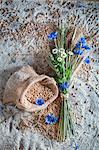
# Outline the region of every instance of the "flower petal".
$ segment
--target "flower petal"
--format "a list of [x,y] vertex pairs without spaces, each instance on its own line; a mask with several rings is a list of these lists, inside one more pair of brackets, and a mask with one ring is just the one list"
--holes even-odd
[[67,56],[68,55],[64,52],[62,52],[61,55],[62,58],[66,58]]
[[69,83],[67,82],[63,83],[60,83],[59,85],[59,89],[63,91],[69,88]]
[[76,45],[76,48],[80,48],[81,47],[81,43],[79,41]]
[[82,42],[80,43],[86,43],[86,38],[85,37],[81,37],[80,41]]
[[2,114],[4,107],[4,105],[0,104],[0,114]]
[[49,114],[45,117],[45,121],[46,123],[52,125],[50,124],[54,124],[58,121],[58,117],[54,116],[54,114]]
[[86,45],[82,48],[85,48],[87,50],[91,50],[91,47],[87,45]]
[[60,48],[59,51],[60,52],[62,52],[66,50],[64,48]]
[[74,49],[74,54],[78,55],[82,55],[84,51],[82,50],[78,50]]
[[57,50],[56,48],[52,50],[53,55],[54,54],[57,54],[58,52],[58,48]]
[[90,64],[90,58],[88,57],[84,60],[86,64]]
[[53,40],[57,38],[58,34],[58,32],[53,32],[48,35],[48,39]]
[[62,62],[62,58],[60,57],[58,57],[57,60],[58,62]]
[[37,100],[36,98],[36,103],[35,101],[36,105],[40,105],[40,106],[44,104],[45,102],[43,98],[38,98]]

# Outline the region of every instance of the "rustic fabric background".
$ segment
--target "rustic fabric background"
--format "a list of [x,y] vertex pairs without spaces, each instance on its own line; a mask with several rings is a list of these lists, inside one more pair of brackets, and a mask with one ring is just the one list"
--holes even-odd
[[[99,2],[91,2],[68,0],[64,1],[62,5],[61,5],[60,1],[56,0],[1,0],[0,3],[0,53],[0,111],[0,150],[75,150],[75,144],[77,144],[80,150],[99,150],[99,54],[98,49],[99,21]],[[2,106],[2,99],[5,86],[6,83],[11,74],[20,68],[20,67],[28,64],[34,67],[38,73],[42,74],[43,73],[47,74],[52,75],[49,70],[47,59],[49,49],[48,47],[47,34],[55,29],[60,20],[65,20],[67,25],[70,20],[70,24],[76,24],[76,26],[85,25],[86,29],[89,33],[89,35],[93,36],[94,42],[92,46],[93,52],[90,57],[91,57],[91,66],[87,66],[83,65],[77,77],[74,81],[74,85],[70,93],[70,98],[73,109],[76,115],[75,132],[75,137],[72,138],[63,143],[59,143],[55,141],[45,138],[40,134],[33,130],[24,127],[20,128],[22,118],[29,114],[22,112],[13,106]]]

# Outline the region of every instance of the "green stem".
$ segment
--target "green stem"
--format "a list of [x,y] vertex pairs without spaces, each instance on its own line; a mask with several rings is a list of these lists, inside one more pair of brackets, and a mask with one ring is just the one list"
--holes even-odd
[[55,46],[58,50],[58,45],[56,39],[54,39]]
[[65,75],[66,73],[65,68],[64,64],[65,66],[64,62],[64,60],[62,65],[63,69],[63,78],[65,81]]

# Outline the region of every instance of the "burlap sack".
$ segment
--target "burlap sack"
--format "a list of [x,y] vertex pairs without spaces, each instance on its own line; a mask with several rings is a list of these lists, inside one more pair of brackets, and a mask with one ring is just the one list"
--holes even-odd
[[[15,104],[18,108],[23,109],[30,112],[38,111],[44,109],[55,100],[58,96],[58,88],[54,79],[49,77],[45,75],[39,75],[29,66],[25,66],[18,71],[13,74],[8,81],[6,85],[4,93],[3,102],[4,104],[9,103]],[[32,86],[32,88],[35,83],[39,83],[46,87],[47,87],[53,92],[53,96],[47,100],[44,104],[40,106],[35,104],[35,103],[30,102],[26,96],[26,94],[31,86]],[[39,88],[38,86],[37,88]]]

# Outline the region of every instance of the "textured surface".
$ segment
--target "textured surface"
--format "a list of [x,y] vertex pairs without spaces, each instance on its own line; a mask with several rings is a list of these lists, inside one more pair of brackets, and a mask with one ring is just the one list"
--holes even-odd
[[[49,49],[47,43],[47,34],[52,31],[61,19],[66,20],[66,24],[70,20],[71,24],[77,24],[78,27],[81,24],[85,25],[86,28],[90,35],[94,37],[93,51],[94,51],[91,55],[91,67],[83,65],[80,72],[78,74],[78,78],[74,80],[74,85],[71,91],[70,96],[71,103],[75,114],[76,114],[75,133],[75,137],[68,140],[64,143],[57,143],[56,141],[52,141],[46,138],[34,131],[29,129],[21,130],[19,129],[19,125],[22,118],[27,114],[20,111],[12,106],[6,106],[3,111],[0,107],[0,124],[0,150],[35,150],[71,150],[75,150],[75,141],[79,146],[79,150],[99,150],[99,112],[99,83],[99,67],[98,37],[99,33],[98,29],[99,19],[98,13],[99,7],[99,2],[85,2],[75,1],[71,2],[68,0],[61,5],[58,0],[53,1],[51,0],[39,0],[35,1],[31,0],[23,1],[25,0],[13,0],[3,1],[1,0],[0,3],[1,10],[0,17],[0,26],[1,30],[0,35],[0,100],[2,101],[3,92],[6,82],[12,73],[22,66],[28,64],[32,66],[36,69],[39,74],[44,73],[49,74],[49,69],[46,57],[48,53]],[[9,115],[17,113],[17,114],[11,117]],[[4,122],[2,121],[7,118]]]

